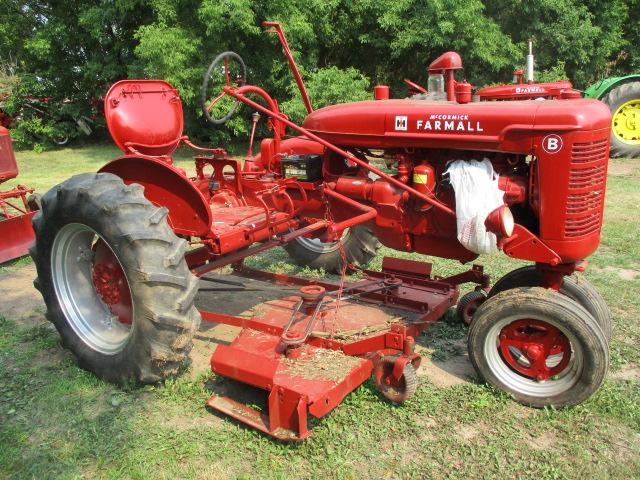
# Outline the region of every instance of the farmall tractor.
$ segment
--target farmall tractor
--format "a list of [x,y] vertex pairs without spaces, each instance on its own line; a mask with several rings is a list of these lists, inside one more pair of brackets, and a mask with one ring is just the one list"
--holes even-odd
[[[608,366],[611,323],[605,302],[587,281],[575,276],[599,245],[608,160],[610,113],[603,104],[590,98],[533,102],[470,102],[465,90],[448,102],[388,99],[388,87],[376,87],[375,100],[335,105],[314,111],[279,25],[267,23],[280,37],[309,112],[301,127],[280,112],[276,101],[260,87],[247,84],[244,63],[236,53],[224,52],[214,60],[204,80],[204,111],[213,124],[226,121],[240,101],[266,117],[273,136],[261,140],[259,153],[239,162],[222,149],[195,146],[184,134],[181,95],[162,80],[122,80],[113,85],[105,97],[105,115],[110,134],[124,153],[95,172],[75,176],[45,193],[42,210],[32,220],[37,239],[32,254],[39,274],[35,284],[42,293],[49,317],[81,366],[110,381],[158,382],[176,373],[187,357],[201,320],[241,327],[233,342],[217,346],[211,357],[212,372],[266,391],[266,406],[262,411],[228,396],[213,394],[208,407],[280,439],[299,440],[309,436],[308,415],[323,417],[370,376],[385,398],[400,404],[415,394],[420,357],[415,348],[417,336],[459,302],[459,284],[475,283],[468,343],[469,356],[480,377],[522,403],[535,407],[576,405],[591,396],[603,382]],[[431,263],[386,257],[379,272],[364,269],[380,243],[393,249],[471,262],[479,256],[459,234],[462,205],[471,210],[486,200],[460,184],[460,175],[473,185],[489,185],[498,206],[472,218],[469,239],[478,233],[507,256],[532,262],[498,280],[493,286],[479,264],[448,277],[433,276]],[[193,302],[202,280],[243,286],[211,273],[230,264],[236,276],[272,281],[282,289],[282,297],[240,316],[197,309]],[[333,282],[307,279],[255,270],[243,265],[243,258],[284,245],[297,261],[361,270],[360,280]],[[171,155],[182,144],[195,150],[195,177],[174,166]],[[223,115],[219,108],[225,98],[232,99],[232,110]],[[377,168],[374,161],[385,161],[386,169]]]

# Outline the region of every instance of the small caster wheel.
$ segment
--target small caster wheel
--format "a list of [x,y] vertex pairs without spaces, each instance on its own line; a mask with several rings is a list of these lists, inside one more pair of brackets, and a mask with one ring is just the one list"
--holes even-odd
[[456,309],[456,313],[459,320],[467,325],[471,324],[474,314],[478,308],[486,299],[486,293],[479,291],[471,291],[462,296],[459,300]]
[[416,370],[410,361],[405,366],[402,374],[398,380],[392,379],[394,365],[398,357],[386,356],[379,361],[374,368],[373,375],[376,385],[384,397],[394,403],[399,404],[409,399],[416,393],[417,387],[417,379]]

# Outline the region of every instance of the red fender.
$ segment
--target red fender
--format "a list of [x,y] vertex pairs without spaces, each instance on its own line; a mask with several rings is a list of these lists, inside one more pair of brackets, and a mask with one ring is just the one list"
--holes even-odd
[[202,237],[209,233],[212,220],[211,211],[207,202],[202,194],[184,174],[180,169],[156,158],[139,155],[127,155],[113,160],[102,167],[99,172],[111,173],[122,178],[125,184],[139,183],[145,188],[144,196],[155,205],[166,207],[168,211],[168,222],[176,234],[189,236]]

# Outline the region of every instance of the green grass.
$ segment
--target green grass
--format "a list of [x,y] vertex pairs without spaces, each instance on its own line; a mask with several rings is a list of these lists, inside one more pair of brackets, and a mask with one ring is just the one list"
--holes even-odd
[[[76,367],[71,355],[60,348],[58,335],[47,324],[28,327],[0,317],[0,478],[247,478],[638,478],[640,474],[640,327],[640,277],[627,281],[620,276],[620,269],[640,271],[640,248],[638,244],[640,192],[640,161],[614,161],[613,165],[632,165],[627,173],[610,175],[602,246],[592,258],[585,276],[597,286],[611,307],[615,330],[611,346],[612,372],[604,385],[590,400],[575,408],[562,410],[535,410],[523,407],[487,386],[471,383],[441,389],[424,378],[415,397],[399,408],[384,401],[369,381],[355,391],[330,415],[313,423],[314,436],[299,444],[282,444],[204,409],[210,390],[211,374],[194,379],[184,376],[160,386],[117,388]],[[94,170],[118,153],[108,146],[42,153],[20,152],[17,156],[24,175],[19,180],[43,190],[77,172]],[[464,328],[441,322],[420,339],[435,359],[445,360],[460,353],[450,342],[464,340]],[[276,250],[251,259],[252,265],[273,270],[312,275],[320,273],[290,265],[285,252]],[[499,254],[481,259],[487,270],[496,278],[521,264]],[[458,262],[432,258],[436,274],[445,275],[462,269]],[[22,268],[24,261],[19,261],[8,269]],[[381,254],[372,266],[380,267]],[[398,254],[384,248],[382,254]]]

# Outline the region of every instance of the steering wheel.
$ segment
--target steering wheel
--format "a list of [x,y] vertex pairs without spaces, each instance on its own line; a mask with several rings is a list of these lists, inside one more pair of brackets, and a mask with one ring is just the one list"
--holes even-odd
[[234,115],[238,108],[240,102],[234,99],[231,102],[229,98],[225,102],[230,104],[226,109],[227,113],[220,117],[216,117],[216,111],[225,111],[225,105],[217,106],[227,95],[223,88],[226,86],[232,86],[239,87],[245,85],[246,81],[246,67],[244,62],[240,56],[236,53],[231,51],[227,51],[218,55],[210,65],[204,77],[201,89],[201,104],[203,112],[208,121],[216,125],[220,125],[226,122]]

